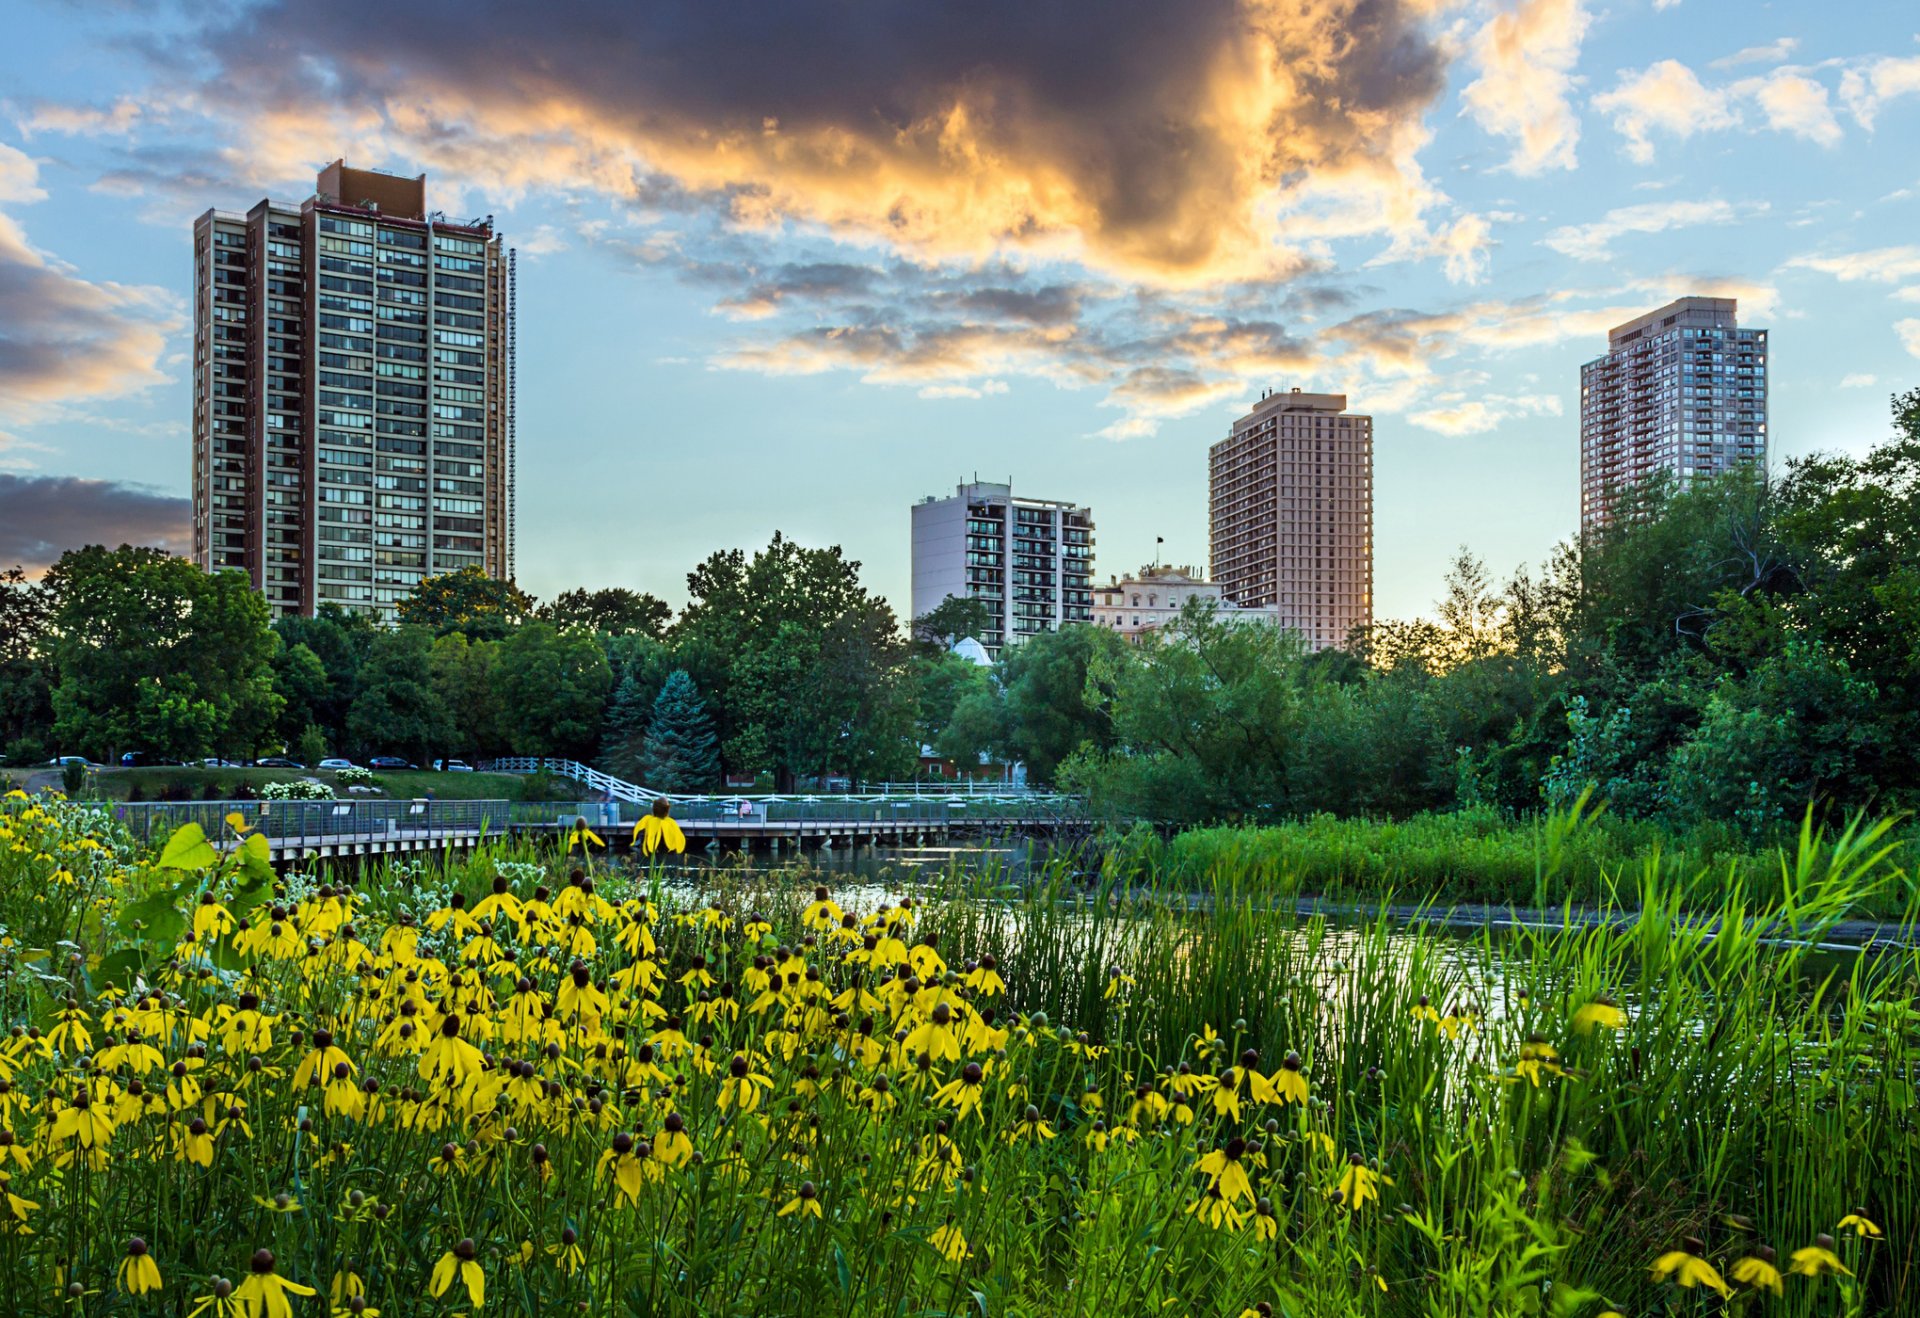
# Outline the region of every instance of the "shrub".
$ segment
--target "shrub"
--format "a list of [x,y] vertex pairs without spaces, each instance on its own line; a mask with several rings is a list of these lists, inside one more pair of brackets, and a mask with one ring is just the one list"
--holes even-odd
[[63,764],[61,773],[63,790],[68,797],[73,798],[78,797],[85,786],[87,770],[85,765],[74,761],[68,761]]
[[352,766],[336,772],[336,783],[342,786],[364,785],[370,786],[375,784],[375,775],[371,769],[361,766]]
[[316,781],[302,779],[288,782],[276,782],[265,785],[260,792],[260,798],[266,800],[334,800],[334,793],[330,786]]

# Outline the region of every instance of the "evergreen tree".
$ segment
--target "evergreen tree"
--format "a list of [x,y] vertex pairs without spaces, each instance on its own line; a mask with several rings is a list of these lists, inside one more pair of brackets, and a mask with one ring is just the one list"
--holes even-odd
[[642,776],[646,736],[652,720],[655,695],[630,671],[619,683],[603,724],[600,765],[604,771],[622,778],[636,780]]
[[644,742],[645,783],[654,790],[675,793],[703,790],[712,786],[719,774],[718,742],[694,681],[684,670],[675,670],[668,678],[654,704],[651,721]]

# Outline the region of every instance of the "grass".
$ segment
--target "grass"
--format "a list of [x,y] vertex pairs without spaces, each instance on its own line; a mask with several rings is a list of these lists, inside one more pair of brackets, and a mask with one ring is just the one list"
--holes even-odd
[[[593,866],[591,897],[552,851],[510,841],[468,856],[279,877],[176,845],[142,856],[84,809],[12,804],[0,844],[0,1016],[40,1032],[0,1043],[12,1077],[0,1110],[21,1151],[0,1204],[0,1289],[16,1314],[184,1314],[270,1249],[273,1276],[404,1316],[472,1309],[468,1276],[482,1280],[486,1310],[513,1313],[979,1315],[1245,1314],[1405,1316],[1898,1312],[1920,1285],[1914,1077],[1920,1073],[1919,953],[1889,945],[1840,963],[1802,944],[1899,887],[1884,828],[1803,837],[1781,855],[1778,900],[1732,884],[1707,914],[1691,914],[1645,856],[1625,926],[1447,935],[1378,918],[1342,926],[1273,907],[1263,876],[1213,866],[1199,904],[1155,857],[1114,853],[1091,875],[1059,862],[1018,887],[997,870],[956,868],[920,890],[846,897],[853,935],[815,900],[806,868]],[[1771,1245],[1781,1265],[1826,1233],[1847,1275],[1787,1276],[1778,1300],[1737,1287],[1733,1306],[1650,1275],[1652,1263],[1690,1238],[1718,1278]],[[164,1279],[159,1293],[131,1296],[121,1267],[136,1236]],[[82,1091],[116,1126],[95,1152],[82,1147],[72,1106]],[[1308,1102],[1262,1096],[1295,1053]],[[1856,1208],[1885,1232],[1875,1241],[1835,1229]],[[224,933],[201,893],[248,922]],[[487,910],[499,891],[533,909]],[[1609,1001],[1621,1015],[1578,1024]]]
[[[270,782],[294,781],[312,776],[330,784],[337,778],[333,771],[299,771],[268,769],[147,768],[143,769],[108,769],[91,775],[86,793],[91,799],[125,801],[136,789],[141,800],[169,799],[167,793],[186,794],[185,799],[227,799],[244,784],[256,789]],[[448,800],[493,799],[543,799],[524,795],[530,790],[539,793],[561,789],[566,799],[573,799],[581,789],[563,780],[505,773],[447,773],[424,771],[390,771],[377,774],[377,782],[390,798],[435,797]],[[336,788],[336,794],[345,799],[349,795],[344,788]]]
[[[1143,829],[1118,841],[1120,861],[1150,873],[1155,881],[1206,890],[1229,878],[1239,888],[1281,896],[1372,900],[1391,893],[1410,902],[1485,903],[1556,909],[1564,903],[1631,905],[1636,892],[1649,883],[1690,910],[1714,910],[1733,889],[1778,900],[1786,894],[1778,849],[1754,848],[1710,829],[1678,836],[1653,824],[1625,820],[1585,807],[1520,821],[1491,812],[1462,811],[1385,822],[1320,816],[1277,826],[1195,829],[1164,840]],[[1920,891],[1900,859],[1912,852],[1906,831],[1895,831],[1889,882],[1860,914],[1899,915],[1914,911]]]

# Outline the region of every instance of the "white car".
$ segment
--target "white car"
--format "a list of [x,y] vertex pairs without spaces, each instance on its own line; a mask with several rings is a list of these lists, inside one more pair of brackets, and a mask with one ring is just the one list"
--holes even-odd
[[350,760],[342,758],[330,758],[319,761],[318,769],[337,771],[354,767]]
[[455,759],[436,762],[436,767],[444,772],[459,773],[469,773],[474,772],[473,767],[461,760]]

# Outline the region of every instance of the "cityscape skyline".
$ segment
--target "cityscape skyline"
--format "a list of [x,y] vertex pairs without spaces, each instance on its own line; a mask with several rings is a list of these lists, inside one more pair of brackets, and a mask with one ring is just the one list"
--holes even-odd
[[[1256,90],[1248,72],[1213,58],[1254,5],[1197,6],[1171,34],[1154,6],[1129,7],[1088,51],[1048,43],[1042,17],[983,19],[979,41],[1005,54],[1002,90],[1024,119],[974,99],[958,73],[988,57],[965,42],[951,54],[907,13],[877,18],[861,63],[771,75],[759,54],[716,81],[740,44],[632,14],[615,23],[633,48],[670,52],[685,68],[641,93],[625,90],[619,42],[579,45],[515,22],[493,39],[510,75],[484,96],[466,84],[471,46],[430,47],[411,26],[359,50],[343,34],[387,30],[377,6],[323,30],[289,5],[258,4],[240,19],[29,7],[0,67],[11,93],[0,123],[0,558],[24,560],[80,539],[153,539],[185,524],[192,300],[183,239],[204,207],[297,195],[331,158],[432,178],[451,215],[493,211],[522,249],[520,584],[537,593],[622,583],[680,601],[686,571],[714,548],[763,543],[773,531],[844,547],[904,615],[910,608],[909,547],[893,510],[975,468],[1097,509],[1101,566],[1207,557],[1206,450],[1263,389],[1344,392],[1377,420],[1374,615],[1427,612],[1454,548],[1465,542],[1498,574],[1539,559],[1578,526],[1579,368],[1606,330],[1683,294],[1738,297],[1743,321],[1773,328],[1771,458],[1865,446],[1885,435],[1885,395],[1920,377],[1920,249],[1910,246],[1920,166],[1900,145],[1920,119],[1920,57],[1892,14],[1783,5],[1730,15],[1667,0],[1601,10],[1577,1],[1356,7],[1329,0],[1306,8],[1355,36],[1344,61],[1312,69],[1320,91],[1377,97],[1371,130],[1265,100],[1254,127],[1207,122],[1193,98]],[[934,156],[902,155],[857,127],[873,106],[911,128],[971,116]],[[1087,60],[1134,69],[1145,51],[1164,60],[1114,102],[1069,72]],[[1240,49],[1255,64],[1315,46],[1275,19]],[[538,65],[573,76],[548,118],[524,128]],[[1180,150],[1131,147],[1141,113],[1179,126]],[[838,166],[815,147],[836,131],[865,146]],[[697,144],[723,127],[735,149],[725,170]]]

